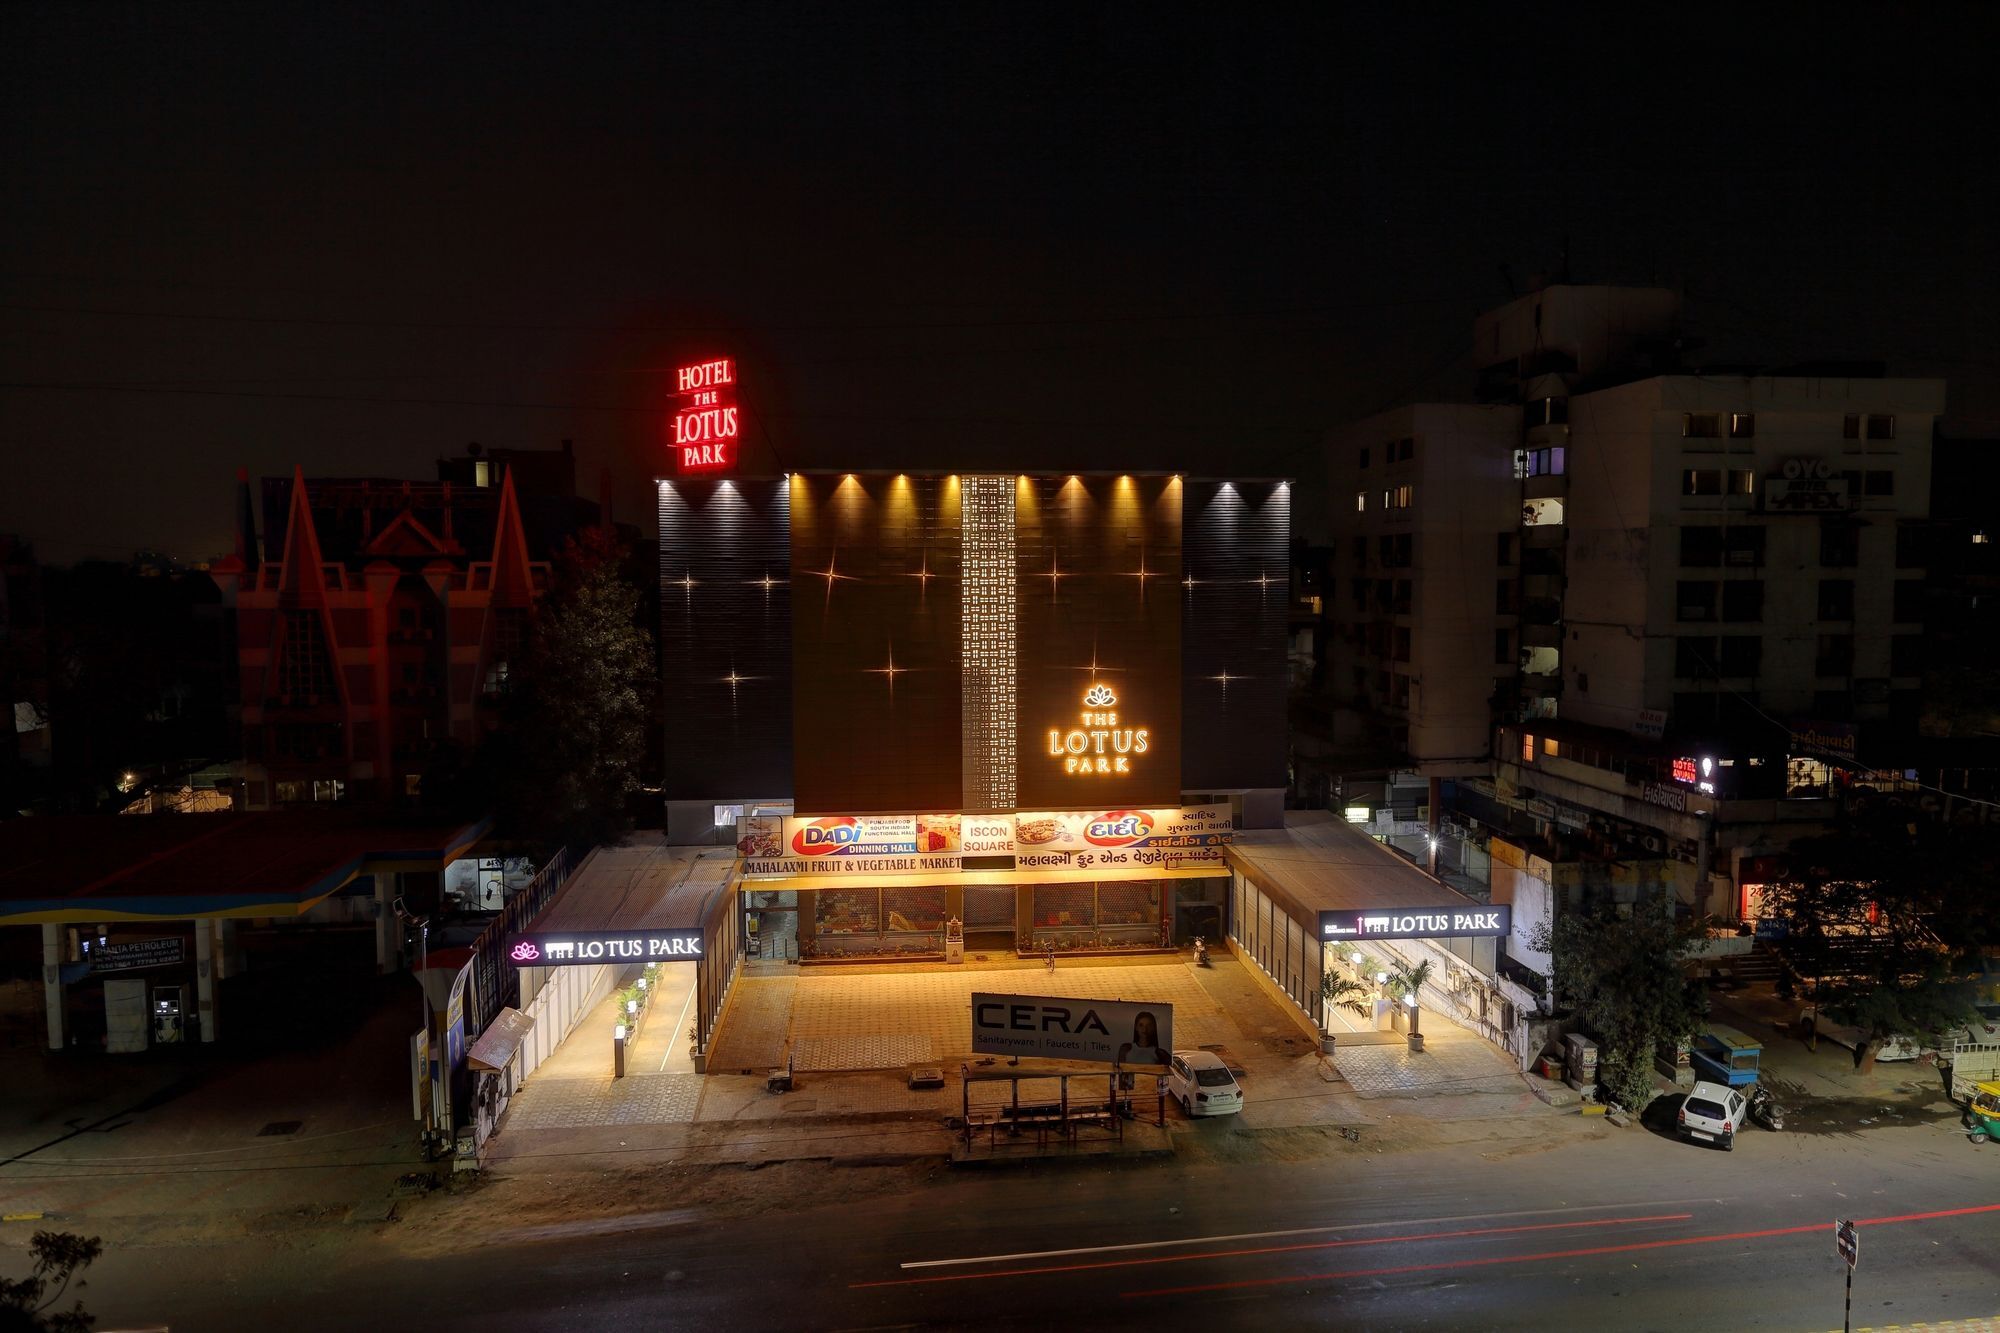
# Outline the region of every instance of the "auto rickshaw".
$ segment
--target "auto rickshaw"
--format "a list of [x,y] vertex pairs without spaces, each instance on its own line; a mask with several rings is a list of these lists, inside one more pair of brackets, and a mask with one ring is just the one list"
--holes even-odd
[[1970,1140],[1975,1143],[1982,1143],[1992,1139],[2000,1139],[2000,1081],[1983,1081],[1974,1085],[1974,1094],[1968,1106],[1965,1119]]

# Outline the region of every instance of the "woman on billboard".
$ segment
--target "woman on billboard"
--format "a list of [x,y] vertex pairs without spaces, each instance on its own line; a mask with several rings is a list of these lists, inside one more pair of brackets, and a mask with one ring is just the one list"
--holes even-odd
[[1169,1061],[1169,1053],[1160,1046],[1157,1020],[1152,1011],[1142,1011],[1136,1014],[1132,1039],[1121,1045],[1117,1053],[1116,1062],[1121,1065],[1130,1063],[1166,1065]]

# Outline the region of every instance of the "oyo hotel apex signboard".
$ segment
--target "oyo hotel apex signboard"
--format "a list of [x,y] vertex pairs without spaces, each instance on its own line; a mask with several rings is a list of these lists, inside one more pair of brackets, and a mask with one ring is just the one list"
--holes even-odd
[[736,466],[742,419],[736,400],[736,373],[733,359],[721,358],[676,368],[678,404],[673,421],[673,443],[680,473],[697,474],[727,470]]

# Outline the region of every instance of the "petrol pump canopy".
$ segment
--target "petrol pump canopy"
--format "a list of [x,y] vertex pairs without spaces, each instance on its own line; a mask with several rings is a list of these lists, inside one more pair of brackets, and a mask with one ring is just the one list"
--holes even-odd
[[60,816],[0,821],[0,924],[63,923],[300,915],[362,874],[395,871],[438,871],[483,837],[491,821],[403,819],[354,809],[147,816]]

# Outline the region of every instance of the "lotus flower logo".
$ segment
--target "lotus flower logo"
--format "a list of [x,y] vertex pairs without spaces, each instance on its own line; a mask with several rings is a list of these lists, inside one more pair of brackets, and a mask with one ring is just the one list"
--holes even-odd
[[1112,706],[1117,702],[1115,694],[1109,687],[1102,684],[1093,686],[1085,695],[1083,701],[1086,706],[1097,708],[1103,708]]
[[540,957],[540,952],[536,945],[530,941],[523,940],[517,943],[511,951],[511,958],[517,962],[526,962],[534,960]]

